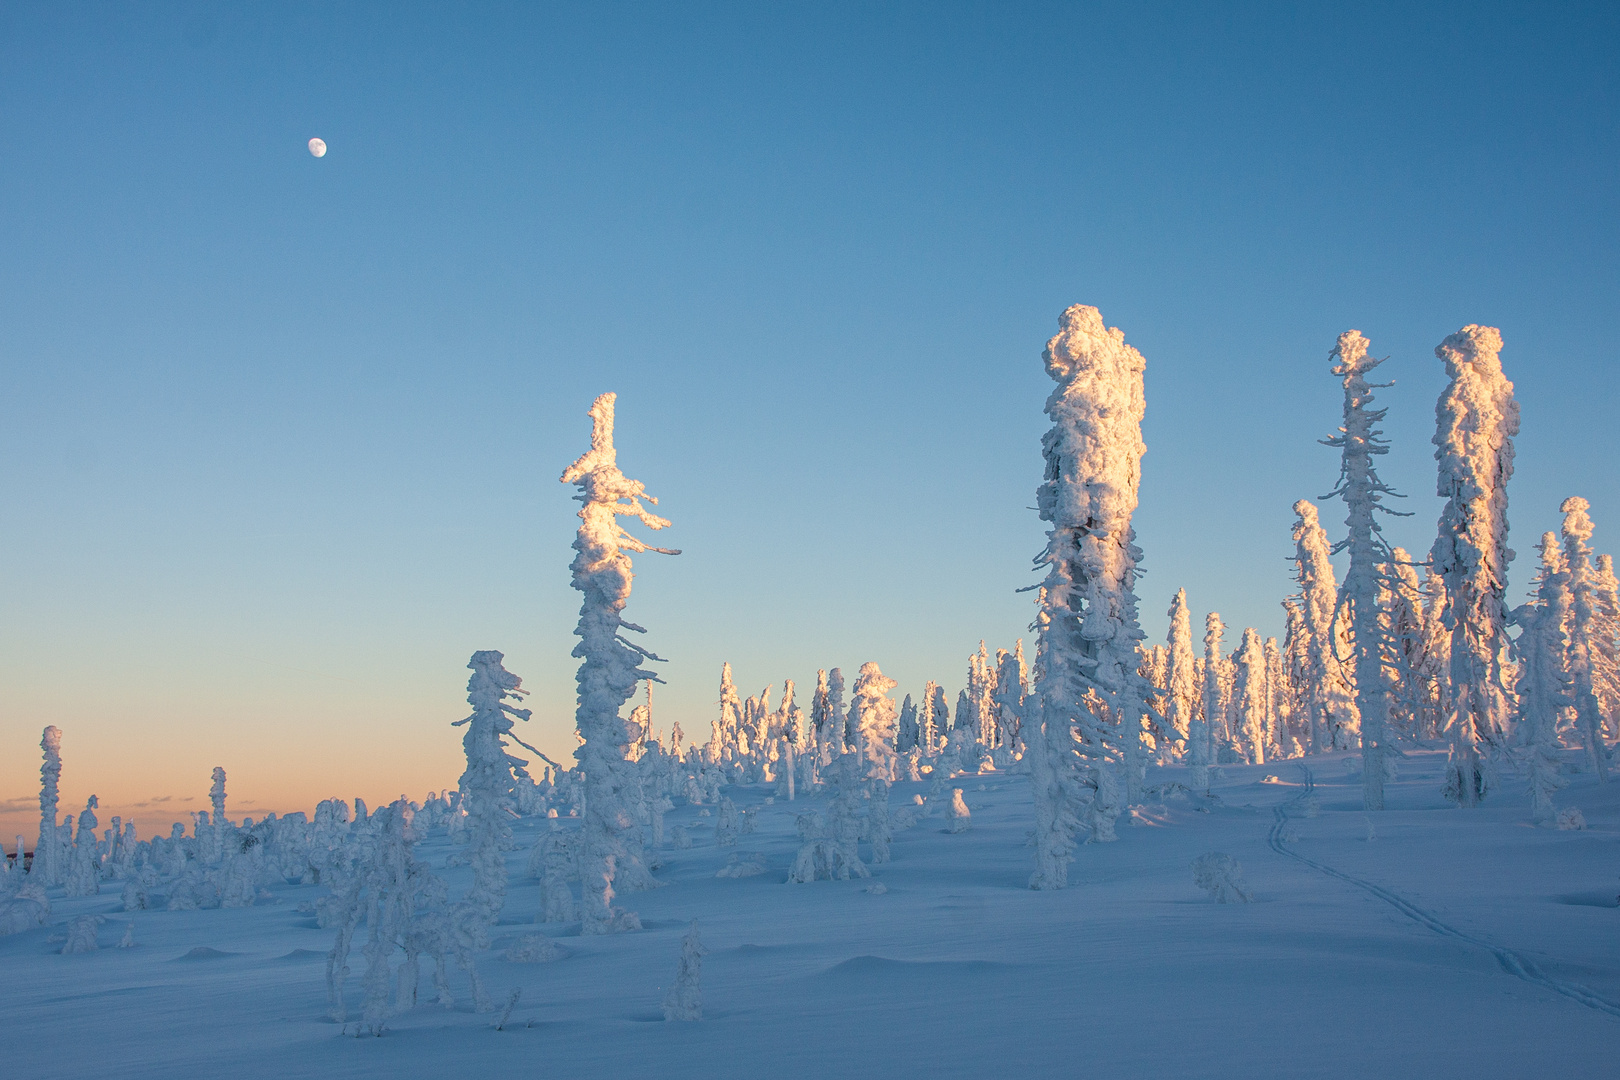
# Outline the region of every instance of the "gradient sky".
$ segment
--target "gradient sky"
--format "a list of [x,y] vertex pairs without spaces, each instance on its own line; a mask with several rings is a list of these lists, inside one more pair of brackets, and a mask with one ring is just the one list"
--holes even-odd
[[1341,391],[1325,359],[1339,331],[1361,328],[1392,379],[1384,477],[1410,496],[1390,539],[1425,552],[1435,529],[1433,405],[1444,380],[1434,345],[1466,322],[1501,326],[1525,421],[1511,493],[1517,598],[1564,495],[1587,495],[1606,551],[1620,522],[1615,460],[1620,9],[1607,5],[824,4],[69,5],[4,1],[0,29],[0,835],[35,831],[39,729],[64,728],[63,812],[93,792],[148,833],[205,804],[211,766],[229,770],[232,816],[311,807],[322,796],[417,797],[458,777],[467,656],[498,647],[532,692],[528,738],[557,757],[573,749],[572,493],[556,477],[588,445],[590,400],[617,391],[621,466],[659,496],[679,558],[642,556],[628,613],[668,662],[654,717],[706,739],[721,661],[731,660],[744,692],[875,659],[912,694],[930,677],[959,688],[970,650],[1028,636],[1030,564],[1043,536],[1032,507],[1048,382],[1039,355],[1066,304],[1093,303],[1148,357],[1141,542],[1144,629],[1160,641],[1175,588],[1232,625],[1280,633],[1293,500],[1332,489]]

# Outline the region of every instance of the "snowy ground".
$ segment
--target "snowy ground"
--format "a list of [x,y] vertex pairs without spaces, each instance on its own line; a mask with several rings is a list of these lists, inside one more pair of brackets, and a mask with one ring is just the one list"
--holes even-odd
[[[435,1077],[502,1072],[549,1077],[983,1076],[1461,1078],[1620,1076],[1620,786],[1577,775],[1559,801],[1583,809],[1588,831],[1531,829],[1520,784],[1511,780],[1477,812],[1452,810],[1439,799],[1440,754],[1408,757],[1382,815],[1359,811],[1360,785],[1344,755],[1226,769],[1208,813],[1181,795],[1145,807],[1118,843],[1081,848],[1066,892],[1029,891],[1031,810],[1024,778],[993,774],[961,778],[974,825],[956,836],[936,817],[895,836],[893,861],[867,881],[784,884],[797,843],[793,815],[820,800],[767,804],[764,789],[726,789],[739,804],[758,806],[758,828],[734,849],[716,849],[706,828],[691,851],[666,851],[662,890],[624,897],[646,928],[620,937],[579,938],[577,925],[543,927],[565,950],[553,963],[510,964],[499,949],[533,927],[540,887],[525,876],[526,849],[511,855],[512,883],[496,948],[478,960],[496,1000],[523,989],[506,1031],[470,1008],[463,980],[454,1011],[427,1004],[396,1018],[383,1038],[347,1038],[327,1014],[323,961],[333,937],[296,909],[323,890],[288,885],[254,909],[135,913],[135,949],[114,949],[127,921],[116,892],[72,901],[53,896],[53,926],[0,939],[0,1013],[8,1022],[4,1074],[19,1077]],[[658,1006],[692,917],[711,952],[703,967],[704,1022],[665,1023]],[[1190,863],[1215,849],[1241,860],[1255,903],[1217,906],[1193,885]],[[100,952],[64,957],[50,940],[70,915],[105,913]],[[714,877],[732,851],[765,853],[768,873],[733,880]],[[439,868],[449,848],[439,836],[418,848]],[[667,816],[672,827],[698,817],[686,805]],[[928,785],[896,784],[897,805]],[[1150,784],[1185,778],[1173,768],[1150,774]],[[355,956],[349,990],[358,999],[362,961]],[[443,871],[453,890],[464,888],[466,870]],[[544,822],[519,826],[525,849]],[[1321,810],[1308,818],[1307,783]]]

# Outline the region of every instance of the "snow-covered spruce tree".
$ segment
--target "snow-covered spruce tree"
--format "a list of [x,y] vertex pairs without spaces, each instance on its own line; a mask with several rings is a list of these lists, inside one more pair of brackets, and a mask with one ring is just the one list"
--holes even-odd
[[1195,679],[1190,620],[1185,591],[1181,589],[1177,593],[1168,612],[1170,619],[1165,695],[1167,719],[1184,742],[1192,787],[1199,791],[1208,791],[1208,730],[1198,706],[1199,688]]
[[819,764],[824,767],[837,755],[831,748],[833,729],[837,722],[830,700],[828,673],[825,669],[817,669],[817,684],[812,697],[810,716],[812,735]]
[[[1595,558],[1595,594],[1597,605],[1596,633],[1599,639],[1612,643],[1620,643],[1620,579],[1615,574],[1612,556],[1603,553]],[[1596,689],[1603,715],[1608,718],[1608,728],[1611,738],[1620,734],[1615,728],[1620,727],[1620,653],[1616,653],[1597,673],[1599,677]]]
[[[337,938],[328,956],[327,975],[329,1001],[334,1019],[343,1022],[348,1016],[342,988],[349,971],[347,960],[362,920],[368,925],[362,1020],[363,1029],[380,1036],[390,1016],[415,1005],[421,954],[433,958],[441,1002],[450,1003],[445,971],[446,941],[450,936],[442,907],[446,896],[443,884],[414,854],[413,810],[404,798],[379,809],[369,820],[367,835],[357,849],[353,873],[345,880],[330,909]],[[475,1000],[487,999],[468,956],[461,958],[473,982]],[[396,969],[393,965],[395,955],[402,951],[405,956]]]
[[1507,483],[1513,473],[1513,438],[1519,430],[1519,410],[1500,363],[1501,337],[1496,328],[1471,325],[1446,338],[1436,350],[1451,380],[1437,403],[1436,459],[1439,465],[1437,492],[1445,501],[1430,559],[1447,586],[1445,624],[1450,633],[1450,682],[1446,714],[1452,741],[1445,795],[1461,807],[1477,807],[1490,786],[1480,747],[1498,745],[1505,731],[1508,703],[1502,663],[1506,649],[1504,589],[1512,551],[1508,548]]
[[53,725],[43,728],[41,743],[43,759],[40,771],[41,787],[39,799],[40,813],[40,830],[33,863],[30,869],[30,876],[45,885],[56,885],[62,882],[64,871],[61,846],[58,840],[57,823],[60,778],[62,767],[60,729]]
[[226,796],[226,773],[222,766],[215,766],[211,778],[210,799],[213,810],[211,823],[212,827],[210,846],[214,859],[224,861],[227,857],[226,841],[230,828],[230,824],[225,815]]
[[1379,602],[1380,592],[1388,586],[1382,569],[1392,557],[1375,516],[1377,512],[1392,513],[1380,504],[1384,495],[1395,493],[1378,478],[1372,459],[1390,450],[1377,427],[1388,410],[1372,408],[1373,390],[1390,384],[1369,384],[1366,376],[1384,361],[1368,356],[1368,340],[1356,329],[1341,333],[1331,357],[1333,374],[1342,377],[1344,390],[1343,423],[1339,434],[1324,441],[1325,445],[1342,449],[1339,483],[1327,497],[1342,497],[1346,504],[1348,533],[1333,551],[1349,551],[1349,562],[1340,596],[1340,606],[1347,608],[1352,624],[1355,692],[1363,762],[1363,805],[1368,811],[1384,809],[1384,786],[1391,693],[1385,666],[1395,647],[1387,639],[1384,613]]
[[468,684],[468,701],[474,712],[451,726],[467,726],[463,741],[467,765],[459,781],[461,805],[466,814],[467,860],[473,871],[474,883],[465,902],[486,927],[495,925],[504,904],[507,882],[504,853],[512,834],[508,823],[514,813],[516,779],[528,780],[524,761],[507,754],[507,738],[513,738],[513,719],[529,720],[531,711],[508,704],[525,696],[519,677],[503,669],[504,654],[493,650],[475,652],[467,665],[473,672]]
[[702,1019],[701,977],[702,958],[709,952],[701,943],[698,924],[694,918],[682,940],[682,950],[675,979],[663,1000],[662,1005],[666,1021],[698,1021]]
[[1205,648],[1202,669],[1202,709],[1206,740],[1205,761],[1210,766],[1218,763],[1218,748],[1226,743],[1229,737],[1226,722],[1230,702],[1231,678],[1228,661],[1222,651],[1225,626],[1218,613],[1211,612],[1206,615],[1206,629],[1203,641]]
[[923,691],[922,702],[917,713],[917,744],[925,755],[932,755],[936,749],[940,730],[940,725],[935,702],[944,700],[943,690],[934,680],[927,680]]
[[[1011,653],[1000,651],[995,694],[995,704],[997,715],[999,749],[1002,755],[998,768],[1010,765],[1020,743],[1024,705],[1028,693],[1026,668],[1021,639]],[[943,695],[939,699],[943,707]]]
[[1353,692],[1344,666],[1352,656],[1349,628],[1338,602],[1338,588],[1330,558],[1330,548],[1315,504],[1301,499],[1293,507],[1298,519],[1293,528],[1302,636],[1301,646],[1306,667],[1303,686],[1310,723],[1310,752],[1350,748],[1358,737],[1358,720]]
[[1276,637],[1267,637],[1264,646],[1267,681],[1267,724],[1269,752],[1273,757],[1283,758],[1297,755],[1289,731],[1289,723],[1292,701],[1292,691],[1288,681],[1288,673],[1279,642]]
[[735,687],[729,662],[724,662],[722,670],[719,705],[719,716],[712,725],[710,756],[715,763],[722,763],[735,754],[737,734],[740,727],[740,699]]
[[1558,536],[1549,531],[1543,535],[1536,599],[1512,612],[1512,621],[1522,629],[1514,645],[1517,668],[1516,694],[1518,722],[1514,731],[1515,740],[1523,753],[1528,777],[1533,822],[1551,826],[1557,814],[1552,795],[1565,784],[1559,774],[1558,717],[1576,704],[1567,667],[1572,606],[1568,574]]
[[583,933],[602,934],[639,925],[633,914],[613,908],[614,890],[631,891],[653,885],[651,877],[622,835],[637,824],[634,807],[629,802],[638,787],[635,768],[623,755],[630,736],[618,712],[641,679],[658,679],[654,673],[639,667],[641,660],[659,658],[623,638],[621,630],[643,631],[620,617],[631,590],[632,568],[628,552],[678,553],[649,546],[627,533],[619,524],[619,516],[632,516],[654,531],[667,527],[670,522],[645,510],[641,500],[657,505],[640,482],[626,478],[617,466],[613,437],[615,394],[599,396],[589,410],[593,421],[592,448],[563,473],[560,481],[578,486],[581,524],[574,545],[573,586],[584,594],[573,655],[582,660],[578,675],[577,731],[583,743],[574,753],[585,776],[585,807],[582,827]]
[[1416,738],[1431,737],[1435,727],[1436,683],[1427,651],[1432,635],[1427,625],[1422,588],[1409,554],[1400,546],[1391,547],[1388,578],[1390,586],[1389,642],[1394,680],[1390,725]]
[[1603,738],[1604,719],[1597,693],[1602,682],[1601,671],[1614,663],[1616,642],[1602,635],[1602,605],[1596,571],[1588,543],[1595,529],[1587,512],[1590,505],[1586,499],[1575,496],[1565,500],[1560,508],[1565,515],[1562,530],[1564,561],[1567,569],[1571,607],[1568,623],[1568,670],[1572,685],[1577,726],[1590,761],[1600,783],[1607,783],[1607,752]]
[[88,799],[85,808],[78,817],[77,830],[64,880],[66,894],[72,898],[99,894],[99,886],[101,865],[96,832],[98,821],[94,812],[98,805],[98,798],[92,794]]
[[906,694],[901,706],[897,731],[896,750],[903,753],[917,746],[919,741],[919,728],[918,711],[910,694]]
[[1266,761],[1266,718],[1268,693],[1264,651],[1257,629],[1245,628],[1236,656],[1233,694],[1234,714],[1237,720],[1235,739],[1245,750],[1251,763],[1262,764]]
[[1027,720],[1026,746],[1030,747],[1032,790],[1036,815],[1034,889],[1065,888],[1080,794],[1075,755],[1085,758],[1093,797],[1086,811],[1095,840],[1112,840],[1119,811],[1113,759],[1123,759],[1128,781],[1134,782],[1137,762],[1146,758],[1142,740],[1148,689],[1138,672],[1139,627],[1134,583],[1140,555],[1131,524],[1140,482],[1144,360],[1118,329],[1106,327],[1097,308],[1076,304],[1065,311],[1043,357],[1046,372],[1058,384],[1044,407],[1054,426],[1043,438],[1044,481],[1037,491],[1038,513],[1050,526],[1047,545],[1034,562],[1047,570],[1040,591],[1036,627],[1040,635],[1035,682],[1040,705]]
[[851,710],[856,719],[858,752],[869,798],[868,811],[868,830],[873,862],[879,864],[890,861],[891,832],[888,807],[890,784],[894,778],[896,757],[895,744],[897,722],[895,706],[887,693],[899,684],[882,674],[877,663],[868,661],[862,665],[855,684]]

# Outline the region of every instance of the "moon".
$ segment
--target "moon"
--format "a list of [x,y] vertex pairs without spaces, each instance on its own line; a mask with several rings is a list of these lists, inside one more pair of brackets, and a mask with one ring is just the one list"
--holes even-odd
[[308,148],[311,155],[317,158],[321,158],[326,154],[327,146],[325,142],[319,138],[311,138],[308,143]]

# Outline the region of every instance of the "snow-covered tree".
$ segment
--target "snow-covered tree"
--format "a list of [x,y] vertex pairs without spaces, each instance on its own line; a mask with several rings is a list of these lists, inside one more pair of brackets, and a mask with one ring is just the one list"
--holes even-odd
[[1087,811],[1095,840],[1111,840],[1119,810],[1114,758],[1123,758],[1129,780],[1142,754],[1147,686],[1138,671],[1139,628],[1134,587],[1140,553],[1130,521],[1139,497],[1144,359],[1117,328],[1106,327],[1097,308],[1076,304],[1065,311],[1043,357],[1046,372],[1057,384],[1044,409],[1054,425],[1043,438],[1044,481],[1036,493],[1039,516],[1051,524],[1047,545],[1034,561],[1047,569],[1040,591],[1036,628],[1040,635],[1034,685],[1041,704],[1028,719],[1025,741],[1029,751],[1036,822],[1036,868],[1030,886],[1049,890],[1066,886],[1082,783],[1076,771],[1076,753],[1085,756],[1093,797]]
[[590,411],[593,422],[592,447],[563,473],[560,481],[578,486],[581,524],[574,545],[573,586],[584,594],[573,655],[582,661],[578,674],[577,732],[583,744],[574,752],[585,777],[582,866],[584,885],[583,933],[599,934],[640,925],[633,915],[613,908],[614,890],[631,891],[654,884],[623,834],[637,825],[633,800],[640,789],[635,768],[625,757],[625,747],[632,739],[618,711],[633,694],[637,681],[658,677],[639,666],[642,660],[659,658],[624,638],[622,630],[644,631],[621,617],[631,591],[632,567],[629,552],[677,553],[649,546],[624,531],[617,518],[629,515],[655,531],[671,524],[645,509],[641,500],[657,505],[642,483],[625,477],[617,465],[613,438],[615,394],[598,396]]
[[[357,842],[354,865],[327,906],[331,925],[338,933],[327,963],[328,996],[334,1019],[343,1022],[348,1017],[342,989],[349,971],[347,962],[356,934],[363,922],[367,925],[362,1026],[374,1035],[381,1035],[389,1017],[416,1004],[420,959],[425,954],[435,961],[434,976],[442,1004],[452,1004],[446,973],[446,957],[454,952],[453,935],[444,911],[445,890],[442,882],[414,854],[413,810],[403,798],[380,809],[368,819],[364,837]],[[475,1002],[481,1010],[490,1006],[469,954],[462,950],[456,958],[472,979]],[[396,969],[393,959],[402,951],[403,958]]]
[[1184,742],[1190,773],[1191,786],[1196,790],[1207,791],[1209,755],[1208,725],[1204,722],[1198,702],[1200,691],[1195,679],[1189,612],[1184,588],[1179,589],[1168,612],[1170,620],[1165,688],[1165,712],[1168,720]]
[[1446,713],[1452,744],[1445,788],[1447,796],[1462,807],[1477,806],[1490,787],[1480,745],[1496,745],[1504,735],[1508,705],[1504,681],[1506,573],[1514,553],[1508,548],[1507,483],[1513,473],[1513,438],[1519,431],[1519,409],[1500,363],[1501,337],[1496,328],[1470,325],[1447,337],[1436,350],[1451,380],[1437,403],[1436,459],[1439,465],[1437,491],[1445,501],[1431,558],[1447,589],[1445,624],[1450,633],[1450,682]]
[[1228,661],[1222,651],[1225,625],[1218,613],[1211,612],[1206,615],[1206,631],[1203,639],[1204,651],[1201,688],[1204,735],[1207,740],[1204,758],[1206,764],[1212,765],[1218,762],[1217,748],[1226,744],[1229,738],[1226,719],[1229,711],[1232,679]]
[[1296,580],[1301,590],[1297,601],[1301,616],[1296,629],[1304,667],[1302,688],[1310,725],[1310,751],[1315,752],[1348,748],[1356,743],[1359,727],[1354,695],[1345,666],[1352,654],[1349,628],[1338,602],[1338,588],[1330,557],[1330,548],[1315,504],[1301,499],[1293,507],[1298,519],[1294,526]]
[[1289,730],[1289,724],[1293,698],[1288,679],[1288,672],[1277,637],[1267,637],[1264,647],[1267,679],[1267,730],[1271,756],[1277,757],[1293,756],[1299,752],[1294,748]]
[[833,729],[837,723],[830,699],[828,672],[824,669],[817,669],[817,684],[812,696],[810,719],[813,740],[817,750],[819,765],[826,766],[836,754],[831,747]]
[[1439,665],[1432,653],[1437,628],[1431,627],[1423,589],[1409,555],[1402,547],[1392,547],[1388,574],[1390,589],[1389,633],[1395,693],[1392,699],[1391,724],[1418,738],[1432,738],[1437,730],[1440,681]]
[[78,818],[77,829],[64,882],[68,896],[79,897],[99,894],[99,886],[101,866],[96,833],[98,821],[94,812],[98,805],[98,798],[92,794]]
[[[1612,556],[1603,553],[1595,558],[1594,592],[1597,605],[1595,632],[1600,640],[1610,643],[1620,643],[1620,581],[1614,570]],[[1620,653],[1616,653],[1596,674],[1598,678],[1595,688],[1611,738],[1620,735],[1620,681]]]
[[467,765],[459,781],[461,806],[466,815],[467,861],[473,869],[474,885],[465,900],[487,926],[494,926],[504,904],[507,876],[503,852],[512,837],[508,823],[515,808],[515,780],[528,780],[524,761],[507,754],[507,739],[513,739],[513,719],[529,720],[531,711],[508,704],[525,696],[519,677],[503,669],[504,654],[493,650],[475,652],[467,666],[474,672],[468,683],[468,701],[473,707],[472,715],[451,725],[467,727],[463,742]]
[[[998,769],[1009,765],[1020,741],[1025,700],[1028,694],[1027,673],[1021,639],[1012,652],[1001,650],[998,654],[998,669],[994,694],[998,731],[998,752],[1002,755],[998,762]],[[941,709],[945,706],[942,693],[939,699]]]
[[702,946],[697,922],[694,918],[682,940],[682,950],[674,982],[667,992],[662,1004],[666,1021],[698,1021],[702,1019],[701,975],[702,958],[709,951]]
[[226,773],[222,766],[216,766],[213,770],[211,780],[210,799],[213,809],[210,845],[211,857],[208,861],[223,860],[227,857],[226,840],[230,824],[225,815],[226,795]]
[[918,745],[919,733],[918,710],[910,694],[906,694],[901,705],[897,729],[896,748],[898,752],[905,753]]
[[1372,407],[1373,390],[1389,384],[1369,384],[1366,376],[1383,361],[1368,355],[1369,341],[1357,330],[1341,333],[1331,357],[1333,374],[1342,377],[1344,393],[1343,424],[1338,435],[1325,440],[1326,445],[1343,449],[1338,487],[1327,497],[1342,497],[1346,504],[1348,534],[1333,550],[1349,552],[1349,563],[1341,593],[1341,606],[1347,608],[1351,620],[1356,701],[1362,751],[1364,808],[1382,811],[1391,691],[1386,675],[1386,661],[1393,648],[1387,637],[1384,611],[1378,600],[1386,585],[1383,568],[1392,558],[1376,517],[1376,512],[1391,512],[1381,505],[1383,496],[1394,492],[1378,478],[1372,459],[1390,450],[1377,427],[1388,411]]
[[44,727],[40,746],[43,752],[43,760],[40,771],[41,787],[39,798],[40,814],[40,831],[30,875],[45,885],[61,884],[63,878],[62,849],[58,839],[57,822],[60,777],[62,768],[60,729],[53,725]]
[[943,731],[948,723],[948,710],[944,690],[936,681],[928,680],[925,684],[922,703],[918,715],[918,744],[926,754],[931,755],[937,751]]
[[1562,528],[1564,560],[1568,577],[1571,608],[1568,620],[1568,672],[1571,680],[1577,727],[1598,781],[1607,782],[1607,752],[1603,738],[1604,719],[1598,696],[1603,670],[1615,662],[1616,641],[1603,635],[1603,605],[1589,541],[1594,531],[1587,500],[1576,495],[1565,500],[1560,507],[1565,516]]
[[1559,773],[1558,722],[1561,715],[1575,704],[1572,681],[1568,675],[1569,637],[1566,629],[1571,620],[1572,607],[1568,573],[1558,536],[1550,531],[1543,535],[1536,600],[1513,611],[1512,620],[1522,629],[1513,647],[1517,661],[1517,723],[1513,735],[1524,755],[1529,784],[1533,820],[1538,824],[1551,825],[1557,815],[1552,794],[1565,785]]
[[719,716],[712,724],[710,751],[711,760],[717,763],[725,760],[735,752],[741,722],[740,717],[741,702],[734,683],[730,663],[726,661],[723,665],[719,694]]
[[1236,720],[1236,740],[1246,749],[1250,762],[1264,764],[1266,757],[1266,724],[1268,692],[1264,651],[1257,629],[1245,628],[1234,664],[1233,710]]
[[887,693],[899,684],[883,674],[875,661],[862,664],[856,681],[850,711],[857,733],[857,749],[869,796],[868,829],[874,864],[889,862],[891,837],[888,806],[890,786],[895,774],[896,753],[894,745],[897,725],[895,705]]

